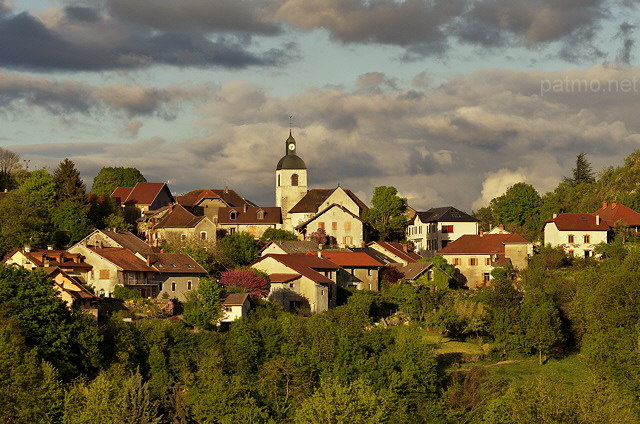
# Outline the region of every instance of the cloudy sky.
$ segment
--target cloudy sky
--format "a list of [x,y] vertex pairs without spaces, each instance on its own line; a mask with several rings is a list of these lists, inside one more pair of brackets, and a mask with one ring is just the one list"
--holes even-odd
[[635,0],[113,0],[92,1],[0,0],[0,146],[18,153],[32,168],[55,168],[63,158],[73,159],[89,187],[102,166],[137,167],[150,182],[166,181],[174,193],[228,186],[262,206],[275,204],[274,171],[289,133],[289,115],[299,154],[308,166],[310,188],[349,187],[369,203],[374,186],[393,185],[417,209],[451,205],[472,212],[520,180],[531,184],[542,193],[554,189],[563,176],[570,175],[577,154],[585,151],[595,170],[622,165],[624,158],[640,147],[640,71],[636,41],[640,12]]

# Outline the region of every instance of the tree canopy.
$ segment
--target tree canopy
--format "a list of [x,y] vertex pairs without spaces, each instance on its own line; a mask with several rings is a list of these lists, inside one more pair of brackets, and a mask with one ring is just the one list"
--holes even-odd
[[74,162],[66,158],[58,166],[54,171],[53,176],[56,186],[58,199],[61,201],[63,200],[67,200],[82,204],[86,203],[86,186],[83,181],[78,170],[76,168]]
[[145,182],[147,181],[140,171],[135,168],[113,167],[103,167],[94,179],[91,191],[91,194],[98,196],[110,196],[117,187],[133,187],[139,182]]
[[370,224],[374,229],[382,241],[398,241],[404,238],[406,229],[409,224],[405,213],[407,209],[407,199],[398,196],[396,187],[379,186],[374,189],[372,200],[372,207],[363,211],[362,216],[363,220]]

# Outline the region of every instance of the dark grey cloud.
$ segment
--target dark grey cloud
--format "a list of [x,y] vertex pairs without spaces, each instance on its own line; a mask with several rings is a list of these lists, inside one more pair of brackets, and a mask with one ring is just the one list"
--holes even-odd
[[[280,48],[271,48],[265,51],[255,51],[251,35],[276,35],[275,29],[259,28],[248,21],[246,28],[239,22],[236,30],[232,31],[227,28],[190,28],[160,29],[137,22],[123,21],[121,17],[104,15],[99,9],[76,6],[69,6],[64,9],[64,18],[56,22],[44,22],[27,12],[16,14],[0,13],[0,67],[11,69],[42,71],[52,70],[89,71],[144,68],[156,64],[190,67],[203,67],[212,66],[235,69],[257,66],[272,66],[286,64],[297,59],[299,55],[295,44],[289,43]],[[160,9],[158,16],[168,12]],[[153,15],[154,10],[149,10],[149,14]]]
[[230,31],[248,34],[273,36],[282,33],[281,25],[272,19],[270,9],[274,3],[268,1],[252,0],[183,0],[179,1],[167,0],[156,0],[151,3],[145,0],[108,0],[107,5],[113,16],[146,27],[167,31],[198,30],[217,33]]

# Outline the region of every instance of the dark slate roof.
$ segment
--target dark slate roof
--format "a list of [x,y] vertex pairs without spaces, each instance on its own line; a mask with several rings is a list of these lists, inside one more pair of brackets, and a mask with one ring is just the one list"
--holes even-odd
[[[318,252],[325,258],[328,259],[332,262],[341,267],[364,267],[362,268],[381,267],[385,265],[364,252],[340,251],[330,250]],[[309,252],[308,255],[316,255],[317,257],[318,251],[313,252]]]
[[560,231],[578,230],[595,231],[608,231],[610,228],[606,221],[602,219],[597,223],[597,219],[595,215],[584,213],[561,213],[554,218],[545,222],[545,225],[553,222]]
[[514,233],[512,234],[494,234],[472,235],[464,235],[449,244],[437,252],[438,255],[459,254],[505,254],[505,244],[526,244],[531,243],[518,234]]
[[432,208],[423,212],[416,212],[416,217],[417,215],[422,223],[433,222],[479,222],[479,219],[472,216],[451,206],[444,207]]
[[148,264],[160,273],[167,274],[171,274],[175,273],[180,274],[207,274],[206,270],[187,254],[181,253],[159,253],[155,254],[149,254],[144,256],[147,258]]
[[[315,189],[309,190],[305,196],[288,212],[290,213],[316,213],[323,202],[326,201],[337,188],[332,189]],[[362,210],[369,209],[351,190],[342,189],[358,206]]]
[[[281,209],[278,207],[260,207],[252,206],[247,208],[241,207],[221,207],[218,211],[218,224],[282,224]],[[258,219],[258,212],[263,210],[264,214],[264,219]],[[231,211],[235,211],[237,215],[236,219],[231,219]]]
[[244,304],[247,299],[249,295],[246,293],[230,293],[232,294],[228,294],[222,302],[223,305],[230,306],[239,306]]
[[406,280],[414,280],[417,278],[432,266],[432,263],[428,262],[414,262],[416,263],[411,263],[405,266],[401,264],[389,264],[394,268],[403,274]]
[[311,241],[273,241],[267,245],[261,250],[264,250],[272,244],[278,245],[282,250],[288,254],[305,254],[312,250],[316,250],[318,246],[317,242]]

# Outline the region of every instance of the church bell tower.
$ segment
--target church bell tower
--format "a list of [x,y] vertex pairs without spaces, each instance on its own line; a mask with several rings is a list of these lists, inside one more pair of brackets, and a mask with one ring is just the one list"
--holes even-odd
[[288,212],[307,194],[307,171],[305,163],[297,154],[296,140],[293,138],[290,129],[290,134],[288,138],[285,142],[285,154],[278,163],[276,169],[276,206],[281,208],[284,229],[292,231],[293,227]]

